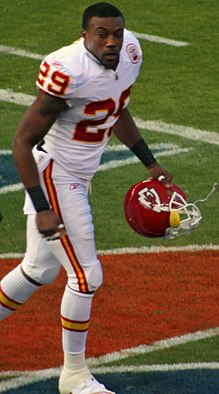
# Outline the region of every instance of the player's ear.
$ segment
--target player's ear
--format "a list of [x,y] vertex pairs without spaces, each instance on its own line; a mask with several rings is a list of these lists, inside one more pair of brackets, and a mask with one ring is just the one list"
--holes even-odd
[[81,30],[81,35],[85,40],[86,37],[86,33],[87,35],[86,30]]

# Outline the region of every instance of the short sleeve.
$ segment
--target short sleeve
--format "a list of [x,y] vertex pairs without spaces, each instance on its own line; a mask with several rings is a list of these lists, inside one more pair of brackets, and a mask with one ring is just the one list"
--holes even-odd
[[66,99],[72,97],[74,90],[74,86],[73,79],[69,70],[65,65],[63,61],[60,61],[58,55],[52,54],[46,57],[40,66],[38,78],[36,84],[38,88],[49,94],[60,97]]

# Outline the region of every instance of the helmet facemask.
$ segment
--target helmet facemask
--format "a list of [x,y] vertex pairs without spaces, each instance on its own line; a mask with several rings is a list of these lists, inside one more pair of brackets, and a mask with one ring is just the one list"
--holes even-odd
[[[164,239],[168,239],[167,240],[176,238],[177,236],[189,234],[192,231],[198,226],[202,218],[201,213],[198,207],[193,203],[187,203],[185,199],[178,192],[174,192],[171,198],[169,205],[170,217],[172,212],[178,217],[177,226],[172,226],[168,227],[165,232]],[[169,224],[171,225],[171,219]]]

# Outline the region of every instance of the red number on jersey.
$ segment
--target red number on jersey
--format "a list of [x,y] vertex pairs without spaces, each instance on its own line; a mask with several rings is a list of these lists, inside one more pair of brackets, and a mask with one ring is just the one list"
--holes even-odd
[[[76,127],[73,138],[74,140],[87,142],[94,143],[101,142],[107,130],[109,137],[112,131],[112,127],[108,128],[97,128],[97,126],[102,125],[107,121],[108,117],[112,115],[118,118],[121,112],[124,107],[126,99],[130,96],[131,85],[129,88],[122,92],[119,101],[119,105],[118,109],[115,114],[116,106],[115,101],[111,98],[101,101],[97,102],[89,103],[85,108],[84,114],[88,115],[92,115],[96,116],[99,111],[107,111],[106,116],[99,119],[93,119],[95,120],[90,119],[79,122]],[[88,126],[95,127],[95,131],[90,131]]]
[[[115,110],[115,102],[110,97],[109,99],[97,102],[89,103],[85,108],[84,115],[91,115],[96,116],[98,112],[106,112],[105,116],[98,119],[93,119],[95,120],[90,119],[79,122],[76,127],[73,139],[79,141],[84,141],[94,143],[102,141],[105,133],[107,129],[105,128],[97,128],[97,126],[104,124],[110,115],[112,115]],[[94,127],[95,131],[88,130],[88,126]]]
[[125,102],[128,98],[130,95],[131,85],[130,87],[122,92],[119,100],[119,107],[117,111],[114,115],[115,117],[119,117],[124,107],[125,103]]
[[46,78],[48,74],[50,69],[50,65],[45,61],[44,61],[40,68],[38,79],[38,83],[43,87],[45,82],[45,78]]
[[62,95],[64,94],[69,83],[70,79],[68,76],[57,70],[53,72],[51,76],[50,83],[48,83],[47,88],[45,85],[47,81],[46,80],[51,69],[50,65],[45,61],[42,65],[40,69],[38,80],[39,85],[48,89],[48,91],[56,95]]

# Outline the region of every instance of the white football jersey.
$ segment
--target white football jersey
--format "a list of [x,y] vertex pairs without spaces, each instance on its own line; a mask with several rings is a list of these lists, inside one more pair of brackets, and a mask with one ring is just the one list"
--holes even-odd
[[142,60],[142,52],[138,41],[132,33],[124,30],[124,40],[117,69],[115,70],[105,68],[85,47],[83,38],[48,55],[41,65],[37,84],[38,88],[49,94],[66,99],[69,109],[62,112],[59,118],[51,128],[45,137],[45,143],[43,147],[56,162],[68,173],[85,179],[90,180],[98,168],[103,151],[112,131],[113,124],[117,121],[122,110],[128,105],[131,88],[139,73]]

